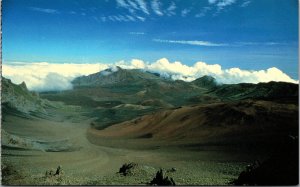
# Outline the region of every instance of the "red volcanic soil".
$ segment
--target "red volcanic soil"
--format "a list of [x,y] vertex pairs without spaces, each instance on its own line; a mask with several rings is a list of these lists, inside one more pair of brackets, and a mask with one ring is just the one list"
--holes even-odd
[[[217,142],[221,143],[225,141],[235,142],[253,140],[260,138],[264,141],[273,141],[277,135],[279,139],[281,134],[288,135],[289,133],[298,132],[298,106],[294,104],[284,104],[268,101],[262,101],[247,100],[243,101],[224,103],[224,102],[181,107],[176,109],[162,111],[149,115],[144,116],[136,119],[111,126],[103,130],[89,129],[88,134],[93,136],[93,138],[121,138],[130,139],[139,138],[155,140],[174,141],[212,142]],[[267,140],[268,137],[272,137],[272,139]]]

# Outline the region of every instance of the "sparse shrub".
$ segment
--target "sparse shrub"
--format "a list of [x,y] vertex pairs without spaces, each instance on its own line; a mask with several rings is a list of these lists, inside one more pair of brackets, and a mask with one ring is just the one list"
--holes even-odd
[[9,165],[3,165],[5,164],[1,165],[1,169],[2,177],[4,177],[12,175],[17,173],[17,172],[13,167]]
[[23,179],[25,176],[22,170],[16,169],[13,165],[7,164],[3,164],[2,162],[1,167],[2,180],[1,178],[2,185],[13,185],[15,184],[14,181],[17,180]]
[[174,167],[170,168],[172,169],[167,170],[167,172],[176,172],[178,170]]
[[132,170],[139,165],[135,163],[128,163],[130,164],[124,163],[126,164],[123,164],[121,168],[120,168],[118,173],[120,173],[124,175],[125,176],[130,175],[128,174],[132,174]]
[[160,171],[157,171],[156,175],[149,184],[151,185],[166,186],[174,186],[176,185],[173,179],[174,178],[170,178],[167,176],[164,178],[162,169],[158,170]]
[[61,175],[62,173],[62,167],[60,166],[59,165],[54,175],[56,176],[57,175]]
[[63,173],[62,166],[58,166],[56,170],[56,171],[53,169],[47,170],[45,174],[45,178],[46,177],[61,176]]
[[17,144],[20,143],[16,140],[12,138],[10,138],[9,141],[10,144]]

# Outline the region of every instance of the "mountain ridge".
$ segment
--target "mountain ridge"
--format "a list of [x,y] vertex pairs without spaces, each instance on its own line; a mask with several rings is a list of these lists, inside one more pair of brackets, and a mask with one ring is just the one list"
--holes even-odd
[[10,79],[5,79],[7,78],[2,77],[1,83],[2,91],[1,89],[2,96],[1,103],[25,113],[28,113],[32,111],[36,111],[39,110],[45,112],[43,105],[45,104],[44,102],[39,96],[36,92],[31,92],[28,90],[25,81],[18,85],[13,83],[12,83]]
[[72,82],[72,83],[75,87],[86,86],[103,86],[110,85],[127,82],[128,83],[134,81],[141,81],[138,79],[143,79],[148,81],[155,80],[167,80],[153,73],[145,71],[142,71],[138,69],[123,69],[117,66],[117,67],[105,69],[105,70],[86,76],[82,76],[75,78]]

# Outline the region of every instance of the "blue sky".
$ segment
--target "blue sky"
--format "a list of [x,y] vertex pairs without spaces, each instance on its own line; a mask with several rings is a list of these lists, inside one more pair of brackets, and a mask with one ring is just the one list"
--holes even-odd
[[151,62],[164,57],[172,61],[178,60],[187,65],[191,65],[198,61],[203,61],[209,64],[219,64],[226,68],[237,67],[248,70],[256,70],[277,67],[293,78],[298,79],[298,0],[293,0],[2,0],[3,57],[4,64],[16,61],[29,62],[72,63],[94,63],[98,62],[111,63],[122,60],[140,59]]

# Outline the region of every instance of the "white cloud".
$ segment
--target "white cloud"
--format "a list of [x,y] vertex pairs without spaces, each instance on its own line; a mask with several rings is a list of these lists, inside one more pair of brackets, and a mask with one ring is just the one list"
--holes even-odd
[[144,13],[149,15],[149,12],[147,8],[146,2],[143,0],[136,0],[136,1],[140,8],[140,11],[141,9]]
[[53,14],[59,14],[59,11],[54,9],[49,9],[34,7],[30,7],[31,10],[44,13]]
[[122,20],[119,16],[112,16],[113,20],[119,21],[123,21]]
[[[233,47],[250,46],[266,46],[283,45],[287,45],[287,43],[269,42],[242,42],[224,43],[216,43],[208,41],[192,40],[168,40],[156,39],[151,40],[155,42],[166,43],[180,44],[191,45],[199,46],[216,47],[229,46]],[[197,15],[196,16],[197,18]]]
[[34,90],[65,90],[72,89],[72,85],[69,78],[63,76],[57,73],[51,73],[53,72],[49,73],[48,73],[44,79],[43,78],[42,84],[36,87],[32,88]]
[[120,7],[127,8],[128,6],[128,4],[124,1],[126,0],[116,0],[118,6]]
[[78,14],[74,11],[69,11],[69,14]]
[[285,82],[298,83],[298,81],[291,78],[276,67],[272,67],[266,70],[250,71],[252,70],[242,70],[238,68],[223,69],[219,64],[215,64],[211,65],[204,62],[196,62],[193,66],[189,66],[185,65],[180,62],[169,62],[167,58],[163,58],[151,64],[147,64],[144,69],[151,71],[162,73],[166,76],[166,72],[168,76],[174,79],[178,79],[186,81],[191,81],[196,79],[205,75],[210,75],[216,78],[216,80],[220,83],[234,84],[239,83],[254,83],[276,81],[281,81]]
[[116,0],[118,8],[119,7],[124,8],[128,10],[128,11],[132,13],[135,12],[131,5],[124,0]]
[[129,19],[127,20],[133,21],[137,20],[133,17],[129,15],[127,15],[125,16]]
[[238,68],[222,69],[221,65],[217,64],[208,64],[204,62],[197,62],[191,66],[186,65],[178,61],[172,62],[165,58],[163,58],[151,63],[146,63],[143,61],[138,59],[134,59],[129,62],[121,61],[111,64],[55,64],[43,62],[37,63],[18,63],[2,64],[2,73],[4,77],[11,79],[14,83],[19,84],[25,81],[29,90],[40,91],[61,90],[72,89],[71,81],[76,77],[91,74],[110,68],[112,72],[117,70],[116,66],[126,69],[140,69],[148,71],[160,73],[163,77],[169,77],[175,80],[180,79],[178,80],[190,81],[194,80],[205,75],[210,75],[216,78],[219,83],[235,84],[238,83],[254,83],[274,81],[281,81],[285,82],[298,83],[299,81],[293,79],[276,67],[272,67],[265,70],[243,70]]
[[41,91],[50,90],[61,90],[70,89],[71,87],[70,81],[76,77],[83,75],[87,75],[98,72],[105,69],[109,67],[108,65],[104,64],[53,64],[45,62],[35,63],[24,63],[20,63],[2,64],[3,76],[12,80],[14,83],[19,84],[25,81],[27,85],[28,89],[33,90]]
[[198,18],[205,16],[208,11],[212,9],[211,7],[203,7],[200,13],[196,14],[195,17]]
[[144,13],[149,15],[149,11],[148,11],[146,2],[143,0],[116,0],[118,8],[119,7],[124,8],[128,10],[132,15],[136,15],[135,14],[136,11],[140,11],[144,12]]
[[129,0],[127,1],[129,5],[133,8],[137,10],[139,10],[138,5],[133,1]]
[[163,16],[163,14],[161,10],[160,9],[161,4],[158,0],[154,0],[151,2],[151,6],[153,10],[157,15],[162,16]]
[[136,18],[130,15],[110,15],[112,16],[105,17],[101,17],[101,21],[104,22],[106,22],[108,20],[112,21],[115,22],[113,21],[124,22],[135,22],[138,18],[138,20],[143,21],[145,20],[145,18],[137,16]]
[[143,22],[147,19],[145,18],[140,16],[136,16],[136,18]]
[[115,20],[113,16],[108,16],[107,18],[112,21],[116,21]]
[[231,46],[239,47],[242,46],[256,46],[254,45],[260,46],[265,45],[263,46],[267,46],[282,45],[286,45],[286,43],[272,42],[234,42],[236,43],[232,43]]
[[131,65],[135,67],[134,68],[140,69],[144,69],[145,67],[145,63],[141,60],[137,59],[133,59],[131,62]]
[[222,9],[227,6],[234,4],[236,1],[237,0],[222,0],[217,3],[217,7],[220,9]]
[[175,3],[173,2],[171,2],[170,6],[165,10],[167,11],[165,11],[167,16],[169,16],[176,15],[176,11],[175,13],[176,8],[177,8]]
[[142,32],[129,32],[129,34],[134,35],[144,35],[146,33]]
[[125,21],[126,22],[130,21],[130,20],[126,18],[128,16],[124,17],[126,16],[120,15],[118,17],[120,21]]
[[298,81],[291,79],[288,75],[284,73],[276,67],[273,67],[266,70],[252,71],[242,70],[238,68],[233,68],[225,70],[224,70],[222,79],[219,80],[223,83],[236,83],[245,82],[256,83],[260,82],[279,81],[290,82],[294,83],[298,83]]
[[191,10],[190,8],[186,8],[181,11],[181,15],[182,17],[186,17],[187,15]]
[[191,40],[165,40],[157,39],[153,39],[154,42],[169,43],[181,44],[192,45],[200,46],[215,47],[226,46],[229,44],[221,43],[215,43],[207,41]]
[[239,6],[242,7],[246,7],[252,2],[248,0],[249,1],[245,1]]
[[[208,2],[210,6],[210,8],[215,7],[216,7],[216,11],[213,14],[213,16],[216,16],[222,12],[225,8],[226,7],[232,5],[238,1],[236,0],[208,0]],[[197,13],[196,17],[201,17],[205,16],[205,13],[207,12],[202,12],[198,14]],[[248,5],[246,4],[245,4],[246,6]]]

